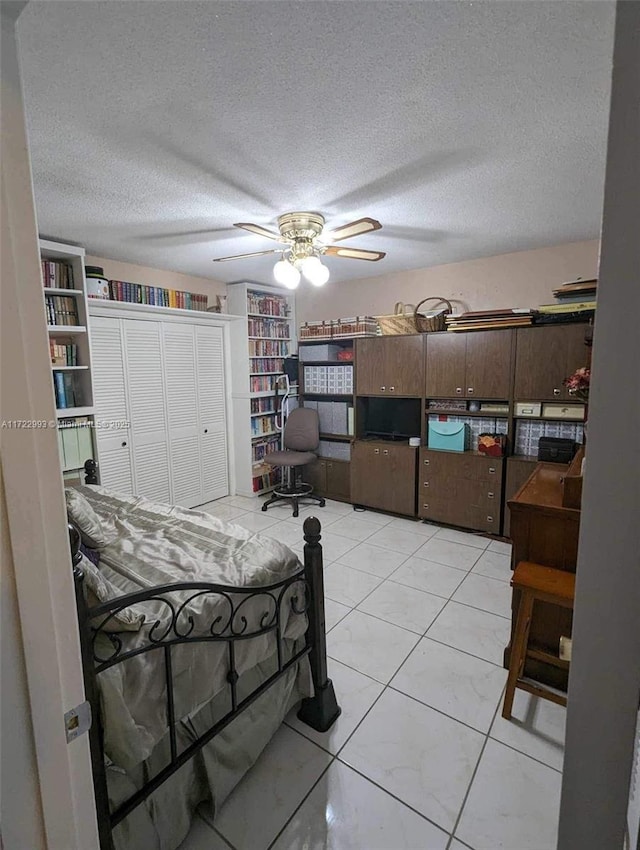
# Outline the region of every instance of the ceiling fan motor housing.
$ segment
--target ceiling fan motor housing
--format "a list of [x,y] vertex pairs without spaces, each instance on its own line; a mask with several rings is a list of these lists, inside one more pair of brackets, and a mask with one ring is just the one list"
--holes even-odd
[[325,219],[321,214],[309,212],[289,212],[278,217],[278,224],[279,230],[284,239],[288,241],[295,242],[299,240],[307,240],[310,242],[320,235],[325,225]]

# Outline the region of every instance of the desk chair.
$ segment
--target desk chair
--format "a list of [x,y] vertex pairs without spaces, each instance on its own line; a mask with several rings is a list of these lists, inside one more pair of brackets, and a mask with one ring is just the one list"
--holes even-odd
[[299,499],[311,499],[318,502],[320,508],[325,506],[325,499],[313,493],[313,485],[302,482],[300,468],[316,459],[319,442],[319,423],[317,411],[307,408],[296,408],[291,411],[286,421],[283,433],[283,450],[269,453],[264,460],[272,466],[286,468],[283,483],[275,488],[272,496],[262,504],[262,511],[266,511],[270,505],[283,500],[290,500],[293,507],[293,516],[298,517]]

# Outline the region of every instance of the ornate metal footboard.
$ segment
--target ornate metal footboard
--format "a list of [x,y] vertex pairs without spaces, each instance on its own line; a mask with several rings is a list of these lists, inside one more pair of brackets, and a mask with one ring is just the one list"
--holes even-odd
[[[91,705],[93,720],[89,734],[101,850],[113,850],[112,829],[279,679],[305,655],[309,656],[315,695],[303,701],[298,717],[317,731],[326,731],[340,714],[332,683],[327,674],[322,555],[320,543],[320,521],[309,517],[304,524],[304,567],[289,577],[269,586],[234,587],[202,582],[169,584],[126,595],[93,607],[87,605],[79,552],[80,538],[76,528],[69,526],[72,552],[86,696]],[[109,808],[98,680],[100,673],[129,659],[148,652],[161,653],[163,657],[166,700],[166,716],[170,755],[168,764],[111,813]],[[227,680],[232,708],[185,749],[178,753],[175,725],[182,719],[176,716],[172,658],[172,647],[187,643],[208,643],[227,646]],[[236,650],[240,642],[271,634],[276,648],[277,670],[255,689],[240,698],[237,687],[239,676],[236,663]],[[114,617],[123,610],[152,601],[160,605],[166,616],[145,627],[144,642],[129,649],[113,626]],[[308,627],[303,639],[304,645],[284,657],[283,611],[287,604],[295,614],[307,613]],[[189,605],[200,598],[214,598],[219,601],[211,622],[197,628]],[[265,604],[264,613],[258,613],[258,622],[251,626],[247,615],[258,599]],[[109,640],[106,651],[104,637]]]

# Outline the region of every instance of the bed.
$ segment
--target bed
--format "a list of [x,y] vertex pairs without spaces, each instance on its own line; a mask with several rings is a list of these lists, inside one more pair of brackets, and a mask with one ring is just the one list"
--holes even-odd
[[205,513],[152,502],[93,485],[66,489],[86,693],[93,715],[90,739],[101,850],[174,850],[187,835],[196,806],[209,799],[216,811],[250,768],[293,706],[300,703],[299,717],[315,729],[326,731],[340,713],[331,682],[327,677],[320,524],[314,517],[305,520],[304,566],[289,548],[266,535],[255,534]]

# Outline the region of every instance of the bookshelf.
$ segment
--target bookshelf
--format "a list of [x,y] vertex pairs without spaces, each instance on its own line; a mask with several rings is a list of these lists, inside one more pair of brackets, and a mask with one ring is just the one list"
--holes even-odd
[[236,470],[237,493],[248,496],[257,496],[270,492],[280,479],[281,470],[270,468],[267,454],[280,448],[280,434],[276,427],[275,393],[278,376],[283,373],[283,359],[296,351],[295,295],[289,290],[241,281],[228,287],[228,311],[244,318],[242,332],[235,333],[231,341],[234,428],[236,437],[245,448],[239,453],[246,458]]
[[83,248],[41,239],[39,242],[44,300],[49,340],[53,389],[55,397],[61,467],[65,483],[80,482],[85,460],[96,457],[94,435],[94,405],[91,366],[91,352],[88,322],[88,308],[84,264],[85,252]]

